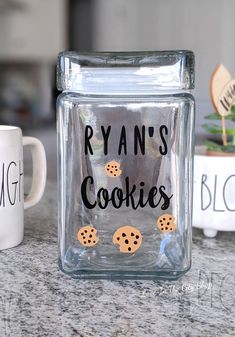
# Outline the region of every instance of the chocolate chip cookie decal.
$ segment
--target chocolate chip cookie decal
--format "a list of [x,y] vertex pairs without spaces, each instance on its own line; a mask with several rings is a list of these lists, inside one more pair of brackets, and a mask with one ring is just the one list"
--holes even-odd
[[164,214],[158,218],[157,221],[157,226],[160,231],[164,233],[169,233],[173,232],[176,228],[175,219],[171,214]]
[[140,232],[137,228],[127,225],[116,230],[113,236],[113,243],[119,245],[119,248],[120,252],[125,253],[133,253],[137,251],[140,247],[142,242],[142,236]]
[[89,225],[83,227],[78,231],[77,235],[77,239],[83,246],[90,247],[94,246],[98,243],[99,239],[99,237],[97,237],[97,230],[93,227]]
[[110,177],[115,178],[121,175],[122,174],[122,170],[120,168],[120,163],[116,161],[112,160],[114,161],[111,161],[107,163],[106,163],[105,167],[105,171],[106,175]]

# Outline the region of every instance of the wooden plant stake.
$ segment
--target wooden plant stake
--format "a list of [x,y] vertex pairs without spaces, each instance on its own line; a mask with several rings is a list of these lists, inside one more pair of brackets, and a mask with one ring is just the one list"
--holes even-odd
[[221,115],[221,119],[222,133],[222,141],[224,146],[226,146],[228,144],[227,141],[226,127],[225,122],[225,117]]
[[222,141],[224,146],[228,145],[227,139],[226,126],[225,121],[225,117],[231,114],[231,108],[235,101],[235,79],[232,78],[229,72],[224,65],[221,64],[217,66],[212,75],[210,83],[210,88],[211,100],[216,112],[220,115],[221,119],[222,137]]

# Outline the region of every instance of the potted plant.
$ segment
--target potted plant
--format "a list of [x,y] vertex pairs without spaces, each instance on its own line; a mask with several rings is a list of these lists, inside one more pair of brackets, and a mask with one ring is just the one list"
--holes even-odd
[[235,105],[233,105],[230,110],[230,114],[225,117],[224,116],[225,120],[230,120],[234,125],[234,129],[232,125],[229,129],[224,125],[222,120],[222,116],[215,112],[211,114],[206,116],[205,118],[208,122],[202,125],[202,126],[209,134],[214,135],[221,135],[221,141],[215,142],[217,141],[205,140],[205,144],[207,151],[207,155],[212,156],[235,156]]
[[211,84],[211,97],[215,112],[205,117],[207,121],[203,126],[206,131],[210,134],[219,136],[218,141],[207,140],[204,147],[196,147],[194,162],[194,192],[193,225],[198,228],[202,228],[204,233],[208,237],[215,237],[218,231],[235,231],[235,80],[233,80],[225,67],[220,65],[212,75]]

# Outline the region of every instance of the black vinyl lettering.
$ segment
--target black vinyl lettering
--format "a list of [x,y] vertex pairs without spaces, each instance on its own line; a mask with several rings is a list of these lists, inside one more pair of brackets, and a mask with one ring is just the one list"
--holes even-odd
[[120,138],[118,153],[118,155],[121,155],[122,153],[122,148],[123,148],[125,156],[127,153],[127,148],[126,133],[125,126],[122,126]]
[[213,206],[213,210],[216,212],[223,212],[226,210],[220,209],[216,209],[216,198],[217,192],[216,194],[217,190],[217,175],[215,175],[214,186],[214,193]]
[[19,202],[21,202],[21,186],[22,182],[23,170],[22,171],[23,167],[21,169],[21,162],[19,159]]
[[161,145],[160,144],[159,151],[161,155],[166,155],[168,150],[167,147],[167,143],[165,137],[166,136],[168,135],[168,129],[166,125],[161,125],[159,130],[160,132],[160,137],[162,141],[163,146]]
[[173,194],[169,197],[164,191],[166,188],[164,186],[160,186],[159,189],[160,194],[164,201],[164,202],[161,207],[162,210],[166,210],[169,206],[170,204],[170,200],[173,196]]
[[81,185],[81,194],[82,200],[84,204],[88,209],[92,209],[96,206],[96,202],[93,203],[93,204],[88,200],[87,193],[87,187],[89,180],[91,185],[95,184],[94,183],[94,180],[92,176],[87,176],[83,181]]
[[107,155],[108,153],[108,139],[110,134],[111,128],[111,126],[108,126],[107,130],[105,132],[105,127],[103,126],[101,126],[101,131],[103,136],[104,142],[104,155]]
[[143,155],[145,154],[145,126],[142,126],[141,129],[141,134],[138,126],[135,126],[134,129],[134,154],[137,155],[138,153],[138,147]]
[[223,197],[224,203],[228,211],[234,212],[235,210],[235,209],[231,209],[228,205],[226,198],[226,187],[231,178],[234,178],[235,176],[235,175],[230,175],[226,180],[223,187]]
[[5,207],[5,190],[4,192],[5,188],[4,180],[5,172],[5,165],[3,162],[2,167],[2,180],[1,189],[0,202],[0,206]]
[[89,151],[91,155],[93,155],[93,151],[90,143],[90,139],[92,138],[93,134],[93,130],[91,126],[87,125],[86,124],[85,131],[85,155],[89,155],[88,154]]
[[[11,184],[10,183],[10,176],[9,178],[10,173],[10,169],[12,166],[13,164],[16,167],[17,166],[15,162],[13,160],[9,165],[7,169],[7,188],[8,198],[11,205],[14,205],[16,200],[16,194],[18,181],[11,182]],[[14,185],[15,185],[14,196],[13,201],[12,201],[10,193],[10,185]]]
[[229,108],[224,104],[223,100],[220,100],[220,102],[226,111],[229,111]]
[[[210,190],[206,183],[207,179],[207,175],[203,174],[201,180],[201,210],[203,210],[203,211],[209,208],[210,204],[211,204],[212,198]],[[204,190],[205,189],[208,193],[209,198],[209,202],[205,207],[204,204],[204,197],[203,199],[204,192],[203,194]]]

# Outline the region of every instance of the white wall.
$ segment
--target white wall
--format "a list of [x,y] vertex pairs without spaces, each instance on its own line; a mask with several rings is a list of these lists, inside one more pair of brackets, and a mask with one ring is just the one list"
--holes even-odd
[[224,63],[235,78],[235,0],[229,0],[115,0],[96,0],[94,3],[94,29],[93,50],[150,50],[173,49],[190,49],[195,52],[196,60],[196,86],[195,95],[197,102],[197,114],[196,123],[198,127],[198,132],[201,132],[200,126],[203,121],[203,115],[207,114],[213,111],[209,95],[209,82],[212,71],[218,63]]
[[0,62],[3,61],[7,62],[12,61],[16,62],[23,61],[38,62],[49,61],[55,63],[58,52],[65,49],[66,43],[66,12],[67,0],[15,0],[16,5],[10,5],[10,2],[5,1],[5,6],[1,5],[0,10],[0,39],[1,43],[0,50]]

